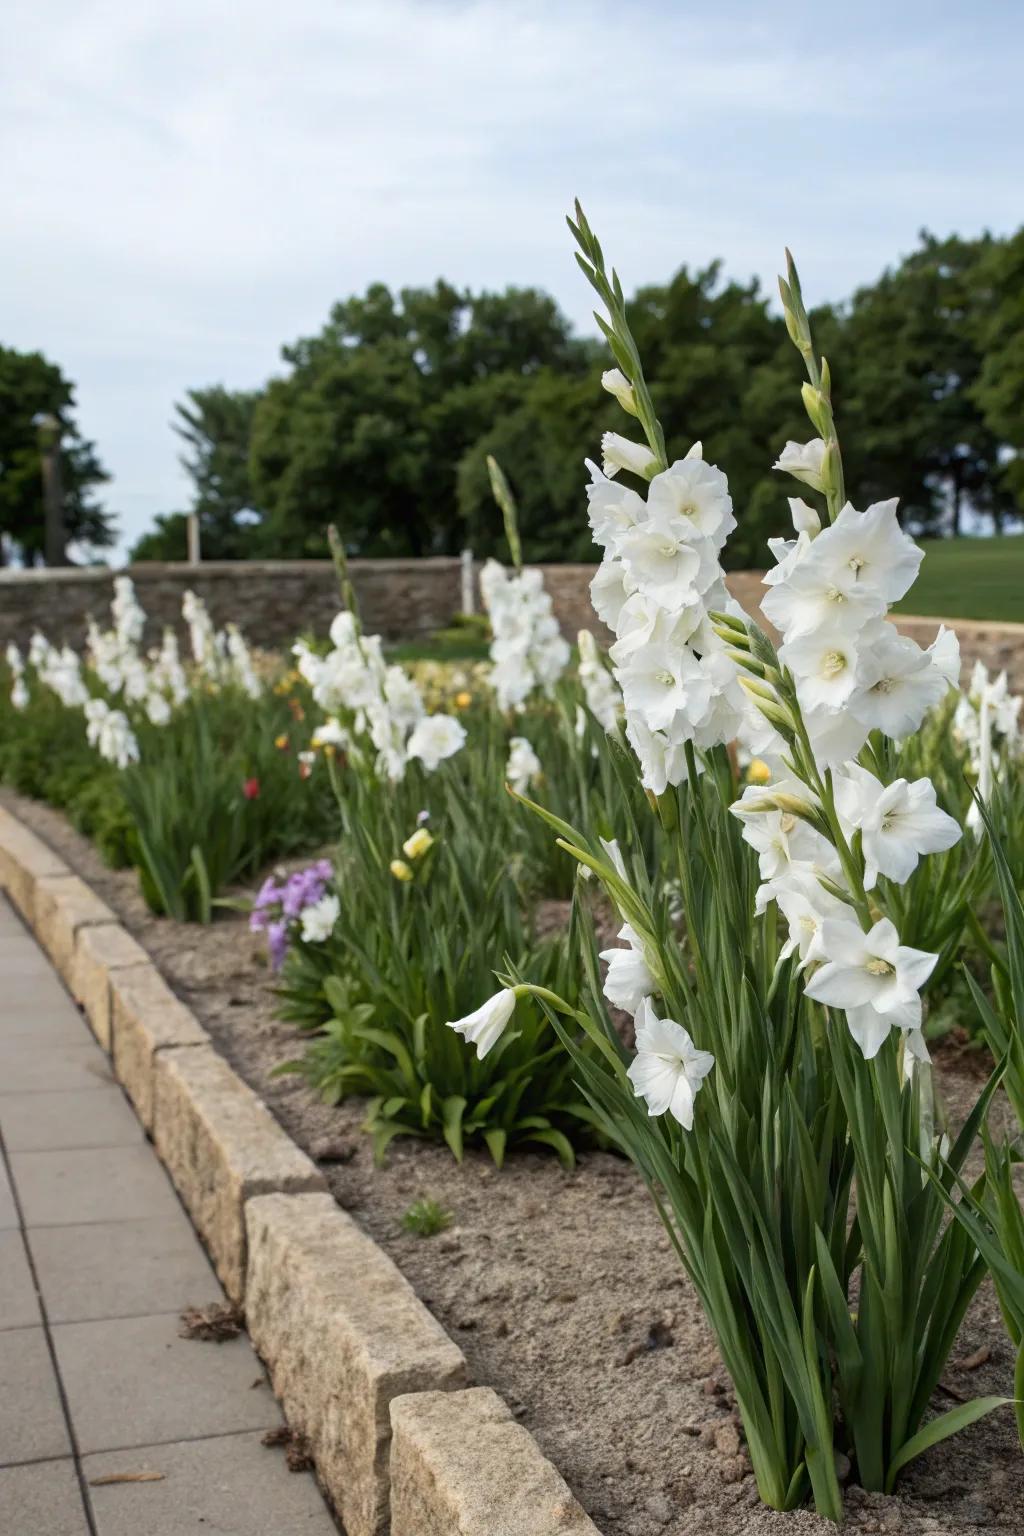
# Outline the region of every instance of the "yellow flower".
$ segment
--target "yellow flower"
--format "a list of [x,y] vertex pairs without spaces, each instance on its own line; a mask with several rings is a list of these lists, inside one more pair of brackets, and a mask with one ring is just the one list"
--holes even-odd
[[769,783],[772,776],[771,769],[763,760],[756,758],[750,762],[747,771],[747,781],[752,784],[761,785]]
[[395,879],[404,882],[412,881],[414,877],[413,872],[409,865],[402,860],[396,859],[391,861],[389,866],[390,872]]
[[456,694],[454,702],[458,708],[463,709],[468,708],[472,702],[472,694],[466,690],[462,690]]
[[403,843],[403,852],[411,859],[415,860],[425,855],[433,844],[434,840],[431,834],[426,827],[421,827]]
[[279,750],[287,750],[289,743],[289,739],[287,733],[283,733],[274,738],[274,745]]

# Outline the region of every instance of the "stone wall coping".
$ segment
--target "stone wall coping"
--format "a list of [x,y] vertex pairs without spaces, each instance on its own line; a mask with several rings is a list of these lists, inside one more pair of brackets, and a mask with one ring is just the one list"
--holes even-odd
[[[196,1017],[171,991],[147,955],[96,894],[50,847],[7,809],[0,806],[0,884],[46,947],[72,993],[86,959],[97,1004],[88,1007],[89,1021],[149,1133],[229,1292],[246,1309],[254,1345],[265,1360],[291,1422],[309,1437],[316,1454],[317,1476],[351,1536],[383,1536],[391,1524],[400,1536],[563,1536],[600,1536],[557,1471],[493,1389],[468,1387],[466,1359],[382,1248],[327,1194],[321,1173],[217,1050]],[[459,1511],[457,1526],[410,1526],[409,1491],[424,1476],[440,1509]],[[496,1480],[511,1464],[519,1469],[512,1505],[494,1525]],[[492,1476],[469,1476],[466,1457],[467,1433],[487,1455]],[[393,1423],[407,1429],[405,1453],[395,1460]],[[391,1468],[401,1466],[401,1511],[392,1498]]]

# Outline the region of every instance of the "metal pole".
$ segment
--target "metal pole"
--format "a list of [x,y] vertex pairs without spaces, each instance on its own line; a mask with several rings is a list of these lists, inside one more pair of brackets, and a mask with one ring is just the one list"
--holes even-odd
[[471,549],[466,549],[461,552],[460,560],[461,590],[461,610],[464,614],[471,615],[475,613],[474,557]]
[[198,514],[192,513],[187,515],[187,560],[190,565],[197,565],[201,562],[200,541],[200,527]]
[[36,421],[39,436],[44,512],[44,558],[47,566],[63,566],[67,564],[63,493],[60,454],[62,424],[55,415],[47,413],[38,417]]

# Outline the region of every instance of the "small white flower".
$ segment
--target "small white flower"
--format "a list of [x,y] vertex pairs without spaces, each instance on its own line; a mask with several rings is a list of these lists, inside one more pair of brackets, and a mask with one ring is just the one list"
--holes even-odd
[[807,983],[806,994],[815,1000],[846,1011],[849,1027],[867,1059],[875,1056],[893,1026],[905,1031],[920,1029],[922,1020],[920,990],[932,972],[938,957],[901,944],[893,922],[883,918],[866,934],[851,917],[827,918],[822,926],[822,941],[827,960]]
[[962,835],[959,824],[937,806],[935,786],[925,777],[909,783],[901,777],[886,786],[859,764],[850,762],[843,775],[837,775],[834,781],[835,805],[847,831],[860,830],[865,861],[865,889],[873,889],[880,873],[902,884],[911,876],[922,854],[943,851],[955,845]]
[[316,903],[304,908],[301,914],[301,937],[303,941],[311,943],[323,943],[331,935],[340,915],[340,900],[335,894],[325,894]]
[[606,432],[602,438],[603,471],[610,479],[622,470],[628,471],[647,479],[657,466],[657,459],[646,443],[638,443],[611,432]]
[[636,1044],[637,1054],[627,1070],[636,1096],[646,1099],[649,1116],[659,1116],[667,1111],[687,1130],[692,1129],[695,1096],[714,1065],[714,1056],[697,1048],[685,1028],[674,1020],[658,1018],[650,998],[645,998],[637,1014]]
[[816,438],[805,444],[801,444],[789,439],[773,467],[778,470],[789,473],[819,492],[824,491],[823,464],[825,445],[821,438]]
[[520,736],[511,737],[505,775],[506,781],[518,794],[525,794],[533,782],[541,776],[542,766],[540,761],[527,738]]
[[408,756],[420,760],[428,771],[434,771],[441,761],[451,757],[462,748],[466,740],[466,731],[461,722],[447,714],[428,715],[418,722],[408,740],[407,747]]
[[460,1034],[470,1043],[476,1045],[479,1059],[483,1059],[499,1040],[515,1009],[516,997],[514,990],[506,988],[496,994],[474,1011],[457,1021],[449,1021],[448,1027]]
[[648,965],[640,936],[629,924],[624,924],[618,934],[619,939],[624,940],[627,947],[609,949],[601,952],[600,958],[607,963],[608,969],[603,988],[604,995],[612,1006],[630,1014],[636,1014],[643,998],[657,990],[657,984]]

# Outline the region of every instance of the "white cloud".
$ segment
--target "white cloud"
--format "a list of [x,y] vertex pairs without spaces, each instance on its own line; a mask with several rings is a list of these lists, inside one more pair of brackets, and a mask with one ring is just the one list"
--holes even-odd
[[44,348],[78,381],[82,420],[117,476],[110,497],[133,535],[154,511],[182,504],[186,492],[168,425],[172,404],[190,384],[254,385],[275,367],[279,344],[320,326],[331,301],[379,277],[394,284],[429,282],[440,274],[474,286],[537,282],[549,288],[585,324],[589,297],[575,271],[562,217],[578,190],[629,285],[722,255],[734,273],[771,275],[786,240],[798,251],[811,295],[841,295],[911,244],[918,225],[1009,228],[1019,216],[1015,192],[1022,137],[1014,110],[1013,48],[980,43],[977,21],[943,5],[824,20],[820,7],[731,4],[700,10],[685,5],[403,0],[249,0],[245,3],[8,0],[0,91],[4,207],[9,214],[0,262],[9,344]]

